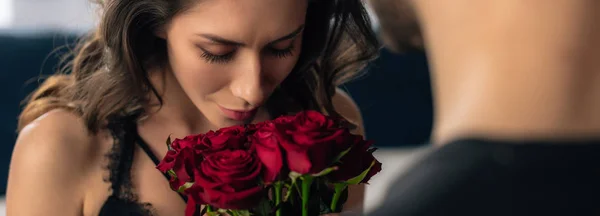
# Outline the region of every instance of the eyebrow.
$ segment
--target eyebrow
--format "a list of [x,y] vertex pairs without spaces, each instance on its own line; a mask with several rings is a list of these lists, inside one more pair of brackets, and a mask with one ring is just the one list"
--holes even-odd
[[[242,46],[245,44],[244,43],[231,40],[215,35],[211,34],[198,34],[196,35],[201,36],[214,42],[226,45],[238,46]],[[269,43],[269,45],[288,40],[293,38],[303,31],[304,27],[304,25],[302,25],[292,32],[284,36]]]

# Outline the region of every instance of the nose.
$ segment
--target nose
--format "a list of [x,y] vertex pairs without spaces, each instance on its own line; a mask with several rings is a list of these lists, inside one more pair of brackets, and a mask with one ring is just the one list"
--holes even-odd
[[230,85],[231,90],[234,96],[243,100],[246,102],[245,106],[249,106],[253,107],[260,106],[264,101],[268,95],[268,88],[264,80],[264,75],[262,72],[262,67],[260,58],[261,57],[257,56],[252,58],[247,58],[241,65],[237,71],[234,75],[233,80]]

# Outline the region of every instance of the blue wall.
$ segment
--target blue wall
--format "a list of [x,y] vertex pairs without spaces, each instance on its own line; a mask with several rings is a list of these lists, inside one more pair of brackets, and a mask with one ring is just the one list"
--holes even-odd
[[362,78],[347,84],[346,87],[349,92],[361,109],[368,138],[374,140],[379,147],[391,147],[396,146],[419,145],[429,140],[433,118],[432,99],[428,66],[425,53],[416,51],[402,54],[393,54],[384,49],[380,52],[380,57],[373,62],[368,74]]

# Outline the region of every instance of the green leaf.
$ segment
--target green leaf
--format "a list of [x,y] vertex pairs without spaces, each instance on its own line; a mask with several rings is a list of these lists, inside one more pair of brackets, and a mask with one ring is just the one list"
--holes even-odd
[[176,172],[175,174],[174,170],[170,169],[172,170],[168,170],[167,172],[171,177],[176,179],[177,177]]
[[342,192],[344,190],[348,187],[348,184],[344,182],[340,183],[334,183],[334,189],[336,193],[338,192]]
[[168,148],[168,150],[172,150],[171,145],[172,144],[171,137],[171,133],[168,137],[167,141],[166,139],[166,144]]
[[230,216],[238,216],[237,212],[235,211],[230,210],[226,210],[226,212],[224,212]]
[[366,151],[370,153],[371,153],[375,152],[378,148],[372,147],[374,148],[370,148],[369,150]]
[[375,164],[375,159],[368,168],[359,175],[346,181],[345,182],[345,183],[353,185],[359,184],[366,176],[370,170]]
[[295,184],[296,193],[297,192],[300,196],[302,192],[301,189],[301,185],[297,184]]
[[332,167],[327,168],[320,172],[316,174],[312,174],[313,177],[320,177],[328,174],[332,172],[333,171],[337,170],[339,168],[336,166]]
[[178,190],[176,190],[180,193],[182,193],[186,190],[190,188],[194,185],[194,182],[186,182],[184,185],[180,186]]
[[207,212],[206,215],[209,216],[219,216],[222,214],[219,212]]
[[292,184],[295,184],[297,179],[302,176],[302,174],[292,171],[289,173],[289,177],[292,181]]
[[335,192],[330,206],[331,211],[336,212],[339,210],[337,208],[339,200],[344,190],[347,188],[348,184],[346,183],[334,183],[334,188]]
[[312,183],[315,178],[313,176],[309,175],[303,175],[299,177],[303,182],[304,185],[304,182],[309,183],[308,185],[312,184]]
[[264,198],[259,204],[256,208],[257,211],[259,215],[265,215],[265,216],[270,214],[273,209],[272,205],[270,200],[266,198]]
[[289,187],[288,186],[288,191],[284,197],[284,201],[287,201],[290,195],[292,194],[291,190],[294,186],[298,191],[299,194],[300,192],[300,188],[297,186],[299,186],[297,183],[297,179],[302,176],[302,174],[292,171],[289,174],[289,178],[291,179],[291,183]]
[[282,201],[287,202],[289,198],[292,194],[294,192],[294,188],[293,187],[295,186],[295,182],[294,184],[285,184],[284,187],[285,188],[287,189],[285,194]]
[[291,183],[292,185],[296,185],[297,183],[297,179],[302,176],[302,174],[292,171],[289,174],[289,178],[291,179]]
[[235,214],[236,212],[238,216],[251,216],[251,215],[250,211],[246,210],[234,210]]
[[333,161],[335,163],[340,161],[342,157],[346,155],[352,148],[352,145],[351,147],[345,150],[338,155]]

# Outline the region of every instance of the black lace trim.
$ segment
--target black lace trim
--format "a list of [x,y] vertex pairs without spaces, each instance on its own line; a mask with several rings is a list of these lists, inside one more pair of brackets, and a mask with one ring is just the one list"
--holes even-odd
[[126,215],[152,216],[154,211],[151,203],[140,203],[138,197],[135,193],[131,179],[131,169],[134,156],[135,144],[135,134],[131,134],[136,130],[135,118],[131,117],[132,118],[116,119],[110,120],[107,126],[112,135],[114,142],[110,152],[105,156],[110,160],[106,167],[109,171],[109,175],[107,179],[105,178],[104,180],[111,183],[111,187],[112,193],[111,198],[123,203],[123,211],[131,213]]

